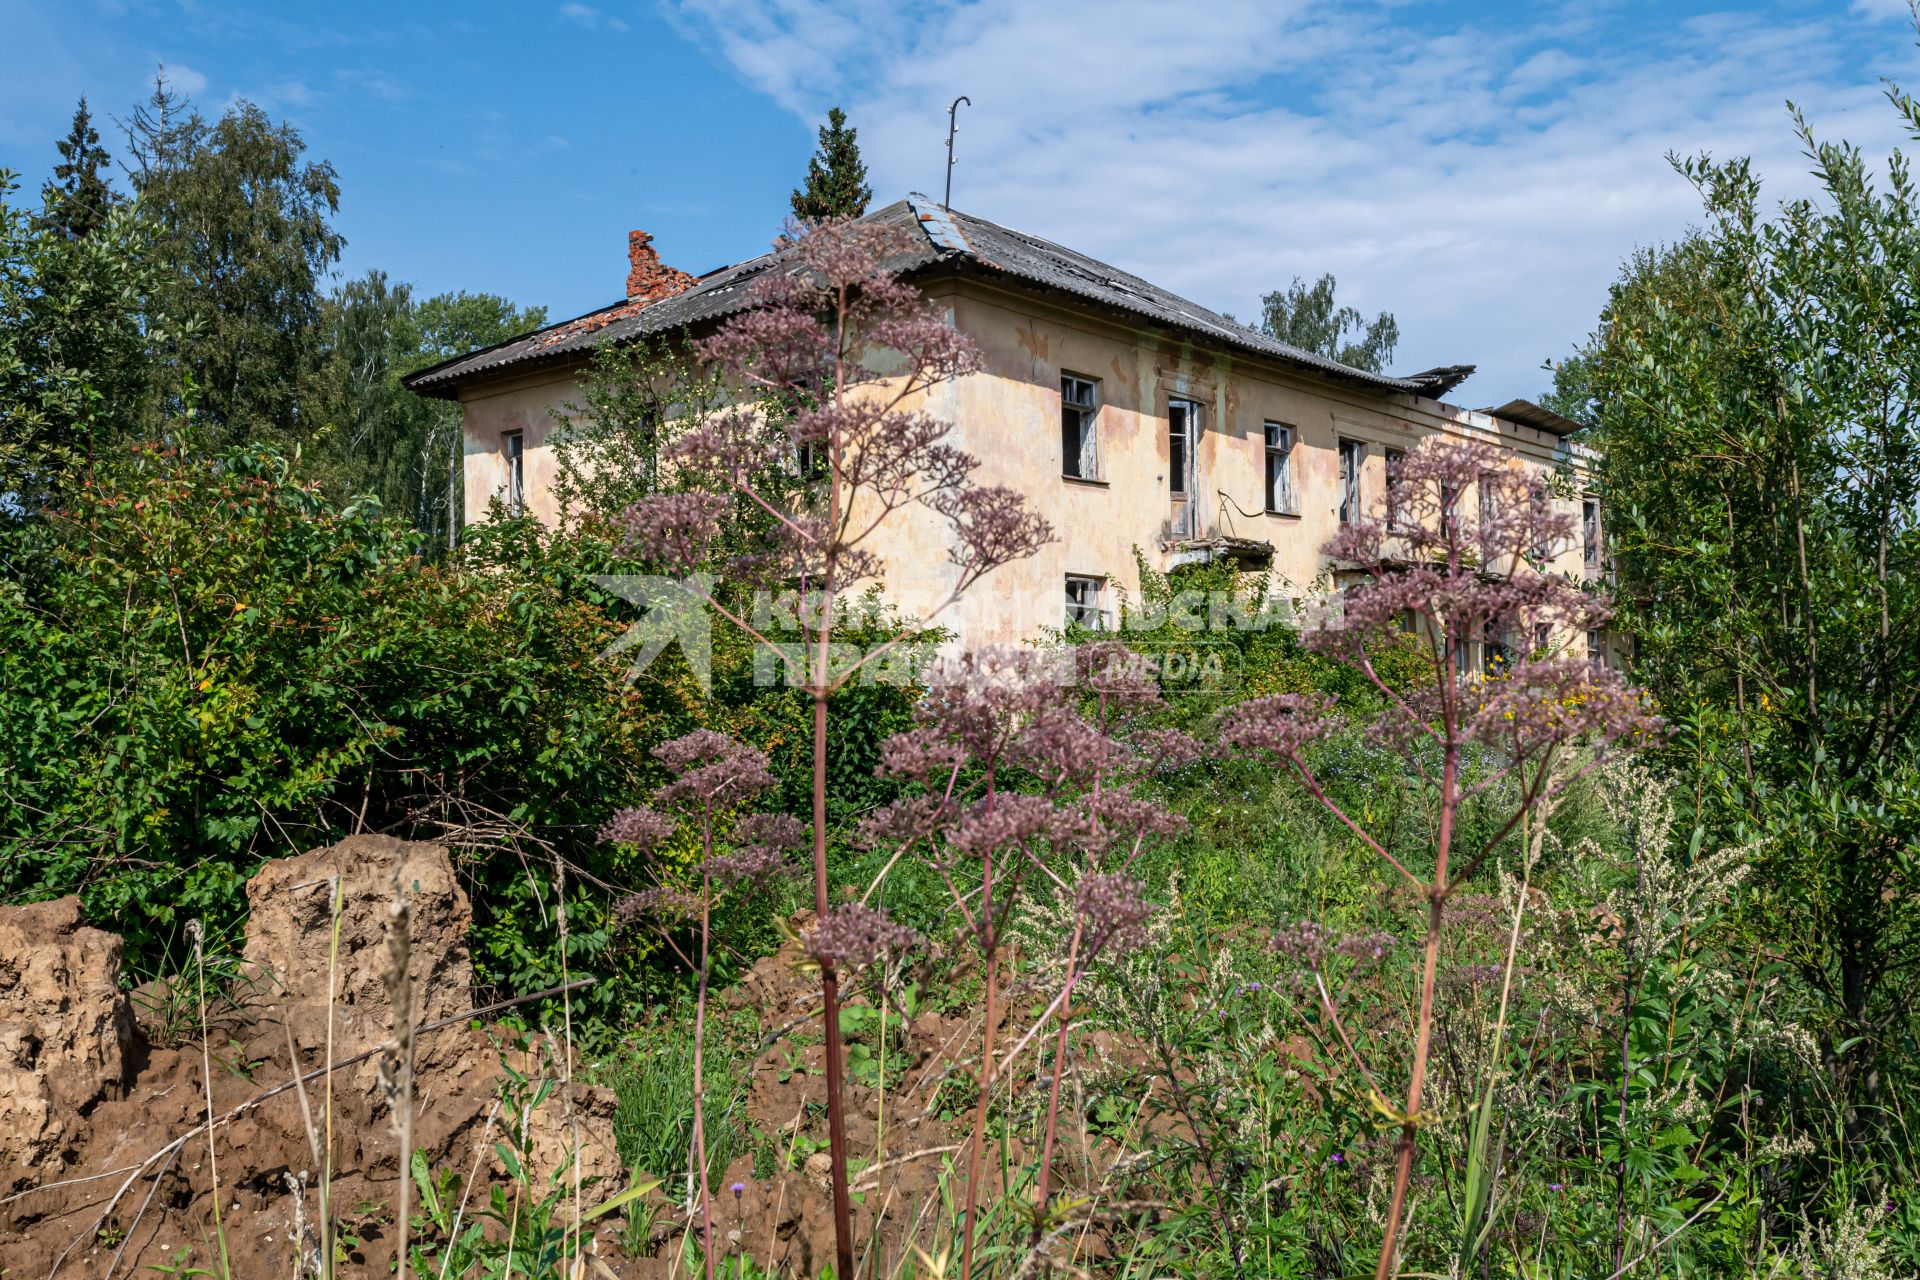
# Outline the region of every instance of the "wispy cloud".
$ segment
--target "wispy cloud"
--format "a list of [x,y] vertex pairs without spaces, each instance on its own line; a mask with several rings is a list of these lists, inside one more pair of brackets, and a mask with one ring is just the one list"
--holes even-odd
[[190,96],[202,93],[207,89],[209,81],[206,75],[186,64],[162,59],[158,61],[166,78],[174,89]]
[[368,94],[388,102],[399,102],[413,96],[412,90],[398,79],[383,72],[374,70],[341,68],[333,73],[336,84],[351,92]]
[[573,0],[560,6],[559,11],[560,16],[590,30],[605,29],[624,34],[628,29],[626,22],[618,17]]
[[1482,371],[1457,396],[1483,404],[1542,389],[1541,361],[1563,354],[1589,330],[1620,263],[1635,246],[1676,237],[1698,216],[1697,200],[1663,158],[1668,151],[1750,155],[1777,193],[1805,190],[1804,165],[1782,104],[1795,99],[1824,136],[1849,138],[1880,155],[1903,140],[1873,74],[1916,71],[1909,32],[1829,11],[1726,14],[1681,21],[1652,6],[1535,6],[1523,22],[1442,21],[1428,7],[1261,0],[1170,6],[1147,0],[1057,0],[1043,8],[1008,0],[931,0],[910,6],[871,0],[710,0],[668,12],[758,90],[809,121],[837,102],[848,108],[881,196],[942,188],[947,102],[963,92],[953,191],[958,207],[1083,248],[1218,308],[1253,316],[1260,292],[1327,270],[1338,274],[1343,301],[1396,313],[1406,336],[1396,364],[1404,369],[1477,359]]

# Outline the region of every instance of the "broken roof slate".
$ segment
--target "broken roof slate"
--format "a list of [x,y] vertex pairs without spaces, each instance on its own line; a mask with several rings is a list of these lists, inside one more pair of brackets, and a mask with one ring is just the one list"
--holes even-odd
[[1479,412],[1520,424],[1563,438],[1583,429],[1582,425],[1534,402],[1523,399],[1514,399],[1500,406],[1483,409]]
[[[1277,340],[1121,270],[1054,243],[951,210],[916,193],[866,216],[866,222],[920,230],[911,247],[886,265],[907,276],[928,274],[936,267],[1068,294],[1086,302],[1192,336],[1194,340],[1267,356],[1328,377],[1377,390],[1438,397],[1472,373],[1473,365],[1449,366],[1402,378],[1359,370]],[[600,346],[701,325],[748,308],[754,283],[779,257],[770,253],[700,276],[684,291],[661,299],[625,301],[436,365],[405,378],[406,386],[424,395],[452,398],[461,382],[523,364],[576,358]]]

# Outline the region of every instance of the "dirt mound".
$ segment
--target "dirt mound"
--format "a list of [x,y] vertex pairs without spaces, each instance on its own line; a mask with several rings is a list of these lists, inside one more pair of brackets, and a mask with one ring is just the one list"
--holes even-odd
[[[360,837],[266,866],[248,887],[247,978],[210,1005],[207,1025],[172,1043],[142,1040],[119,993],[119,939],[81,924],[73,901],[0,911],[0,1152],[11,1191],[0,1195],[0,1276],[129,1277],[153,1268],[218,1267],[221,1237],[238,1278],[295,1277],[320,1213],[314,1186],[329,1170],[339,1275],[386,1274],[396,1249],[402,1155],[372,1058],[392,1033],[387,926],[396,891],[408,902],[413,1018],[418,1034],[412,1141],[433,1169],[453,1176],[477,1210],[505,1175],[494,1146],[507,1137],[501,1062],[535,1083],[568,1077],[564,1047],[473,1027],[468,902],[441,847]],[[934,1247],[961,1181],[982,1024],[971,1000],[947,997],[960,972],[949,969],[911,998],[896,974],[888,1003],[916,1011],[891,1040],[878,1030],[876,974],[862,975],[842,1019],[849,1038],[848,1139],[854,1172],[854,1228],[866,1260],[886,1275],[917,1246]],[[753,1016],[763,1038],[744,1052],[746,1145],[717,1180],[715,1246],[786,1274],[814,1275],[833,1255],[818,987],[792,938],[715,1001]],[[530,1119],[526,1142],[536,1196],[575,1148],[595,1202],[626,1183],[613,1143],[611,1090],[559,1083]],[[667,1277],[685,1271],[679,1250],[692,1223],[685,1168],[657,1169],[645,1240],[621,1240],[622,1214],[600,1218],[592,1248],[617,1280]],[[1010,987],[999,1027],[1003,1107],[1029,1119],[1045,1101],[1036,1071],[1040,1039],[1022,1033],[1038,1005]],[[1016,1169],[1028,1158],[1024,1143],[1009,1135],[983,1170],[983,1204],[1003,1197],[1001,1155]],[[1105,1058],[1106,1033],[1092,1033],[1083,1049]]]
[[74,1142],[87,1129],[87,1116],[99,1102],[122,1094],[130,1077],[136,1038],[130,1004],[118,986],[123,944],[119,936],[82,924],[79,899],[70,897],[24,907],[0,908],[0,1196],[61,1174]]
[[[403,898],[408,904],[409,969],[416,1024],[456,1016],[472,1006],[472,970],[467,942],[472,909],[442,846],[363,834],[296,857],[269,862],[245,887],[250,909],[244,953],[256,989],[250,999],[274,1003],[298,1045],[310,1049],[327,1044],[329,1010],[336,1059],[385,1042],[394,1034],[395,1020],[385,978],[390,967],[386,935],[392,905]],[[459,1056],[458,1036],[424,1038],[417,1049],[418,1070],[429,1073]],[[356,1072],[361,1082],[372,1079],[373,1063]],[[336,881],[339,899],[336,945]]]
[[[213,1194],[217,1176],[221,1235],[236,1277],[296,1276],[296,1221],[314,1229],[319,1171],[329,1168],[342,1274],[385,1274],[398,1241],[392,1210],[404,1171],[373,1055],[393,1034],[387,925],[397,893],[408,902],[408,961],[415,1025],[449,1024],[417,1035],[412,1143],[436,1168],[499,1173],[487,1156],[503,1135],[499,1094],[503,1059],[536,1080],[558,1074],[557,1055],[544,1045],[520,1046],[509,1032],[477,1029],[460,1017],[474,1007],[467,935],[471,909],[443,847],[376,837],[359,837],[265,866],[250,883],[244,979],[210,1004],[208,1025],[180,1044],[146,1043],[120,990],[121,941],[81,923],[76,900],[0,909],[0,1186],[0,1275],[133,1276],[150,1267],[218,1266]],[[624,1182],[611,1135],[612,1092],[577,1084],[561,1087],[529,1119],[532,1172],[540,1181],[577,1146],[585,1176],[602,1177],[601,1197]],[[330,1007],[333,1071],[326,1070]],[[296,1207],[293,1183],[308,1188]]]

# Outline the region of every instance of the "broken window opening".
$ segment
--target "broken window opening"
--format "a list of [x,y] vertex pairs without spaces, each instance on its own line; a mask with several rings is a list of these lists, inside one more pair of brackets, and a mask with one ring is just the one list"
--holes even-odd
[[1291,426],[1267,421],[1264,426],[1265,436],[1265,478],[1264,493],[1265,509],[1268,513],[1285,514],[1296,514],[1291,458],[1295,439],[1294,430]]
[[1338,441],[1340,496],[1338,516],[1340,524],[1353,524],[1362,517],[1360,479],[1365,445],[1359,441],[1343,438]]
[[1396,530],[1404,527],[1401,517],[1404,495],[1400,474],[1400,469],[1407,452],[1402,449],[1389,448],[1384,451],[1387,521],[1389,529]]
[[1196,453],[1200,427],[1200,406],[1194,401],[1181,398],[1170,398],[1168,413],[1169,485],[1172,533],[1176,537],[1191,537],[1195,532]]
[[521,515],[524,509],[524,433],[519,431],[503,433],[503,452],[506,469],[506,477],[503,496],[505,505],[512,515]]
[[1062,474],[1068,477],[1089,480],[1103,480],[1098,423],[1099,414],[1098,381],[1064,373],[1061,378],[1062,422]]
[[1065,614],[1067,627],[1078,626],[1089,630],[1102,631],[1107,630],[1104,603],[1105,578],[1093,576],[1068,574],[1065,579]]

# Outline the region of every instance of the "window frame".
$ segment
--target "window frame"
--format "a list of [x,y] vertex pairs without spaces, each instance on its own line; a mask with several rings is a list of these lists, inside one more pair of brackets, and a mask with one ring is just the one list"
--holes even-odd
[[1406,458],[1407,450],[1403,448],[1383,446],[1382,450],[1387,524],[1389,531],[1400,531],[1406,529],[1406,522],[1402,519],[1401,498],[1403,487],[1398,476],[1398,464]]
[[1582,499],[1581,525],[1582,545],[1582,562],[1588,578],[1598,577],[1601,564],[1600,504],[1596,498],[1587,497]]
[[[1060,375],[1061,411],[1061,478],[1091,483],[1105,483],[1103,442],[1100,422],[1102,409],[1101,380],[1063,370]],[[1079,449],[1070,451],[1067,446],[1068,414],[1078,414]],[[1085,400],[1070,398],[1070,392],[1084,387],[1087,395]],[[1091,455],[1091,470],[1085,466]]]
[[1544,564],[1554,559],[1553,541],[1546,531],[1546,526],[1552,511],[1552,500],[1551,487],[1552,473],[1549,468],[1543,472],[1541,485],[1534,490],[1530,499],[1536,527],[1530,550],[1534,559]]
[[[1292,465],[1294,451],[1298,442],[1298,433],[1291,424],[1268,420],[1263,423],[1263,501],[1265,514],[1298,516],[1298,501]],[[1276,484],[1276,462],[1278,467],[1278,484]]]
[[520,430],[502,432],[502,453],[505,469],[505,480],[503,486],[504,501],[509,511],[516,516],[525,511],[525,432]]
[[1361,491],[1366,446],[1365,442],[1354,437],[1337,437],[1338,477],[1340,488],[1337,510],[1338,522],[1344,526],[1358,523],[1364,516]]
[[1492,525],[1503,515],[1500,488],[1501,477],[1496,470],[1481,471],[1476,481],[1476,532],[1478,536],[1479,552],[1483,562],[1491,561],[1500,549],[1496,544]]
[[[1066,573],[1064,577],[1065,627],[1070,628],[1077,623],[1090,630],[1104,632],[1110,630],[1106,609],[1106,591],[1108,580],[1105,575],[1078,573]],[[1086,588],[1091,599],[1075,600],[1074,591],[1076,586]]]
[[[1174,395],[1167,399],[1166,436],[1169,445],[1168,466],[1168,493],[1170,498],[1193,502],[1198,487],[1197,464],[1202,406],[1198,400],[1186,396]],[[1180,410],[1184,420],[1181,430],[1177,434],[1174,427],[1176,407]]]

